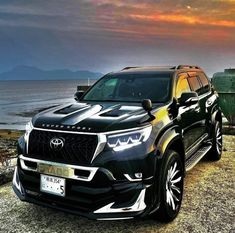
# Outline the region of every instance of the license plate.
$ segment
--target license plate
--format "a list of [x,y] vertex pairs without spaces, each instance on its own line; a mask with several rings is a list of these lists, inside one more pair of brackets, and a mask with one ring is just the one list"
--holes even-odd
[[52,176],[49,176],[41,174],[40,177],[40,189],[43,193],[44,192],[60,196],[64,197],[65,195],[65,179]]

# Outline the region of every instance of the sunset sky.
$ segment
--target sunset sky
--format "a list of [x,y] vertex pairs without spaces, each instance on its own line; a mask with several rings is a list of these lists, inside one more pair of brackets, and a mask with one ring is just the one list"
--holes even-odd
[[156,65],[197,64],[204,68],[209,75],[228,67],[235,67],[235,0],[153,0],[141,1],[127,0],[123,1],[105,0],[31,0],[0,0],[0,72],[8,70],[18,65],[29,65],[44,69],[70,69],[75,70],[82,69],[103,72],[103,73],[119,69],[126,66],[141,65]]

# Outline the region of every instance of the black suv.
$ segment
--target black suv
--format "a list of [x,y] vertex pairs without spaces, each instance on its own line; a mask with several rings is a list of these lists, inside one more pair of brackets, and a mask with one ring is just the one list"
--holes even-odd
[[201,158],[206,154],[213,160],[219,160],[222,152],[222,119],[221,112],[218,106],[218,96],[211,86],[209,81],[204,72],[197,66],[180,65],[176,67],[127,67],[119,72],[110,73],[104,76],[85,92],[80,91],[75,94],[76,102],[63,106],[52,108],[37,114],[27,126],[25,135],[19,139],[18,148],[18,160],[13,179],[13,189],[21,200],[68,211],[95,219],[129,219],[134,217],[152,215],[163,221],[171,221],[176,217],[181,206],[185,173],[198,163]]

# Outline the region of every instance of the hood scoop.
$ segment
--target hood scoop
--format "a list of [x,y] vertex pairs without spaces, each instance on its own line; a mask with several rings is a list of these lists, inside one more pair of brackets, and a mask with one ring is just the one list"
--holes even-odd
[[100,115],[100,116],[107,117],[118,117],[123,115],[129,112],[130,111],[125,110],[115,109],[108,111]]
[[101,114],[100,115],[100,116],[107,117],[118,117],[123,116],[127,114],[141,109],[141,107],[135,106],[120,106],[120,105],[116,108],[114,108]]
[[61,114],[66,115],[74,112],[84,108],[86,105],[77,105],[74,104],[67,106],[54,112],[54,114]]

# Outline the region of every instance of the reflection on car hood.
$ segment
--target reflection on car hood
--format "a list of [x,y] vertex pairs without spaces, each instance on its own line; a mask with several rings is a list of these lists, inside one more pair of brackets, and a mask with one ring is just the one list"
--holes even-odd
[[[52,108],[42,112],[36,115],[33,119],[33,123],[34,127],[61,130],[69,130],[89,132],[100,132],[118,130],[137,127],[141,125],[141,122],[147,121],[149,117],[145,110],[142,108],[141,103],[106,103],[73,103],[69,105]],[[154,108],[160,107],[160,105],[154,105]]]

